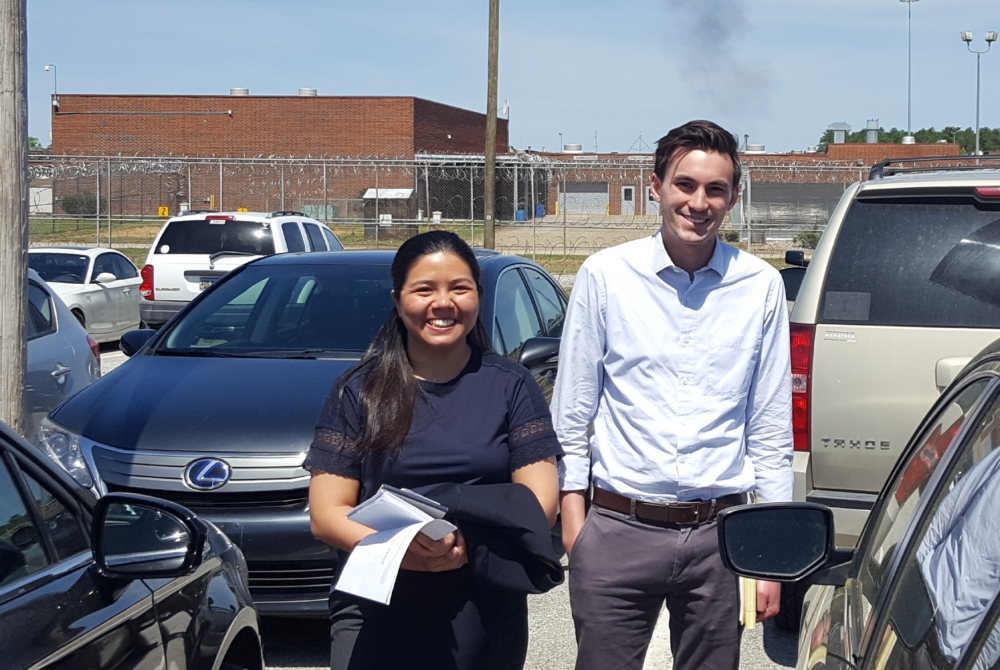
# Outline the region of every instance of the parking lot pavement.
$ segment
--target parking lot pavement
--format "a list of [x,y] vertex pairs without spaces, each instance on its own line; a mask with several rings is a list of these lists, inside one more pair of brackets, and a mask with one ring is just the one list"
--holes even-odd
[[111,342],[109,343],[104,343],[100,345],[101,359],[101,371],[102,377],[126,361],[127,357],[118,348],[118,342]]

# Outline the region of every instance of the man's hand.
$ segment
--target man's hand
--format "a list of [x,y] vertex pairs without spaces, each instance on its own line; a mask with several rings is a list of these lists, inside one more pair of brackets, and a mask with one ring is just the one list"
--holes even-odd
[[572,551],[586,518],[584,491],[563,491],[560,495],[560,512],[562,531],[562,542],[567,555],[571,555]]
[[415,571],[438,572],[457,569],[468,563],[465,541],[459,529],[440,540],[432,540],[421,532],[416,535],[408,548],[401,564],[402,569]]
[[757,594],[757,622],[761,622],[767,619],[774,617],[780,610],[780,600],[781,584],[777,582],[757,580],[756,584]]

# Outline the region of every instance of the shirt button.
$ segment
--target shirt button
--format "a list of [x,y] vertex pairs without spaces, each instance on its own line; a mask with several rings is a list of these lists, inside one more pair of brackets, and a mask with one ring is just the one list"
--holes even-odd
[[691,338],[687,338],[684,340],[684,344],[689,345],[692,343],[692,339]]
[[686,386],[689,385],[690,385],[691,382],[689,378],[685,378],[684,380],[683,378],[682,384]]

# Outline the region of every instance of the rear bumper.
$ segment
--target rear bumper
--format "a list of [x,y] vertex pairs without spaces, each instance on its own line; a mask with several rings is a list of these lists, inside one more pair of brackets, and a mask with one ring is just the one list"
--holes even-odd
[[247,561],[250,591],[259,614],[295,617],[328,617],[328,601],[333,575],[337,565],[337,554],[331,547],[315,539],[311,534],[308,510],[304,507],[287,509],[261,508],[244,509],[193,508],[198,515],[212,522],[240,547]]
[[141,321],[147,325],[155,328],[161,326],[165,323],[175,314],[188,304],[188,302],[174,301],[141,300],[139,304],[139,312]]
[[829,507],[834,513],[836,536],[836,541],[839,546],[852,547],[856,545],[873,506],[877,498],[877,494],[860,493],[851,491],[819,490],[813,488],[810,452],[796,452],[793,461],[794,482],[793,487],[793,497],[794,501],[819,503]]

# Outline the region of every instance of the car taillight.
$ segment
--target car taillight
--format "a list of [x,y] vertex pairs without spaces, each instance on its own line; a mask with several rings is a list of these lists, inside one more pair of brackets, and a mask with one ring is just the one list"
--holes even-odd
[[147,300],[155,300],[153,280],[154,270],[153,265],[145,265],[141,270],[141,275],[142,281],[139,288],[139,292],[142,297]]
[[983,198],[1000,198],[1000,186],[982,187],[975,187],[975,191],[977,195]]
[[87,342],[90,349],[97,361],[100,361],[100,353],[99,346],[95,339],[91,336],[87,334]]
[[790,324],[792,391],[792,421],[794,450],[799,451],[810,451],[810,415],[811,393],[810,381],[815,330],[814,325]]

